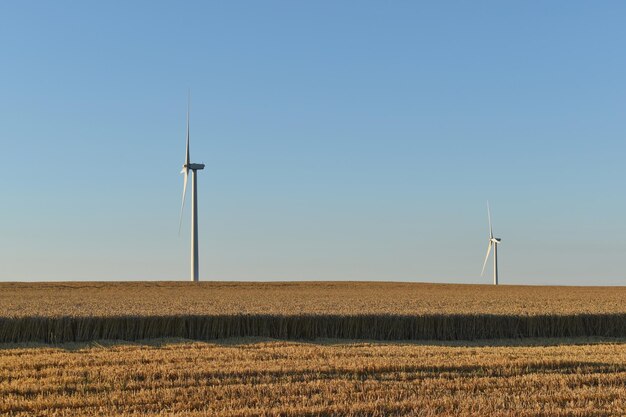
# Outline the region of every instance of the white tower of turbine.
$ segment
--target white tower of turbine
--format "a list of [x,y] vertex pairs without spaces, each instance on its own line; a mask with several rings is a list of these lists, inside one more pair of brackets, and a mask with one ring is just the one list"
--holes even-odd
[[501,239],[494,237],[492,228],[490,210],[489,203],[487,203],[488,207],[489,236],[489,241],[486,256],[484,262],[482,271],[480,276],[483,276],[485,269],[490,253],[492,246],[494,250],[494,256],[493,275],[494,285],[498,285],[498,269],[497,246],[501,243]]
[[182,223],[182,218],[185,201],[188,176],[190,169],[192,172],[192,193],[191,238],[191,281],[195,282],[199,281],[198,237],[197,195],[197,171],[204,169],[205,164],[190,163],[190,132],[189,123],[190,101],[190,94],[188,100],[187,122],[186,143],[186,152],[185,161],[181,173],[184,174],[184,182],[179,227],[179,234]]

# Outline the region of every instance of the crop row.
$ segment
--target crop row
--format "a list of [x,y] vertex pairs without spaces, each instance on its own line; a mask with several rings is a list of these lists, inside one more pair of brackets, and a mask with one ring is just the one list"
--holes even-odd
[[582,314],[565,316],[553,315],[515,316],[507,315],[462,315],[344,315],[232,315],[210,316],[132,316],[110,317],[34,317],[0,318],[0,343],[40,342],[59,343],[111,339],[134,341],[144,339],[172,337],[199,340],[210,340],[237,337],[266,337],[280,339],[312,339],[321,338],[395,340],[467,340],[484,339],[589,337],[593,336],[614,337],[626,337],[626,314]]

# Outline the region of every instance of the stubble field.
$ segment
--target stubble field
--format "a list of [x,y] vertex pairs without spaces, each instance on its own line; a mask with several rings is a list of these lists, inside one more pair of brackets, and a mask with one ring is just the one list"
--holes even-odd
[[0,350],[0,416],[119,416],[142,415],[193,416],[453,416],[619,416],[626,410],[626,350],[622,341],[570,340],[563,345],[548,345],[555,342],[543,340],[482,344],[424,344],[372,342],[318,341],[314,343],[242,339],[217,342],[146,342],[138,344],[72,344],[53,347],[16,347]]

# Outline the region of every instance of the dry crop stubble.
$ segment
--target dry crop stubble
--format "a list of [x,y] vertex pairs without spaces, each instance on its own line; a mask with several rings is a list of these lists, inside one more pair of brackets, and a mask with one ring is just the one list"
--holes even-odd
[[0,414],[20,416],[33,415],[126,415],[139,414],[243,416],[281,415],[286,416],[313,415],[379,416],[408,415],[424,416],[441,415],[603,416],[622,415],[626,407],[626,350],[622,341],[571,340],[566,344],[545,345],[546,341],[523,342],[508,341],[504,344],[428,344],[326,341],[305,343],[237,339],[226,343],[182,342],[147,342],[139,344],[72,345],[33,347],[5,346],[0,352]]

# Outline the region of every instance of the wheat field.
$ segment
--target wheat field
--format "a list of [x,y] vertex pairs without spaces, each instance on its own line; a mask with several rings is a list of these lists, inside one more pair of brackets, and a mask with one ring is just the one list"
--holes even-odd
[[314,343],[235,339],[217,343],[177,341],[169,342],[67,344],[58,346],[5,346],[0,352],[0,416],[102,416],[106,415],[219,416],[414,416],[622,416],[626,407],[626,349],[623,341],[571,340],[552,345],[547,340],[512,341],[491,345],[442,343],[438,344],[320,341]]
[[624,416],[626,395],[626,289],[622,287],[543,287],[343,282],[271,283],[180,283],[156,282],[148,283],[0,283],[0,415],[15,416],[336,416]]
[[529,315],[610,314],[626,314],[626,287],[586,287],[478,285],[380,282],[280,282],[262,283],[240,282],[62,282],[56,283],[0,283],[0,317],[57,316],[85,316],[224,315],[247,314],[286,315],[347,315],[362,314],[383,315],[462,314]]
[[58,343],[110,339],[135,340],[150,338],[174,337],[198,340],[211,340],[232,337],[268,337],[280,339],[301,339],[332,338],[388,340],[461,340],[542,337],[626,337],[626,287],[555,287],[463,285],[364,282],[246,283],[223,283],[154,282],[150,283],[0,283],[0,343],[39,342]]

